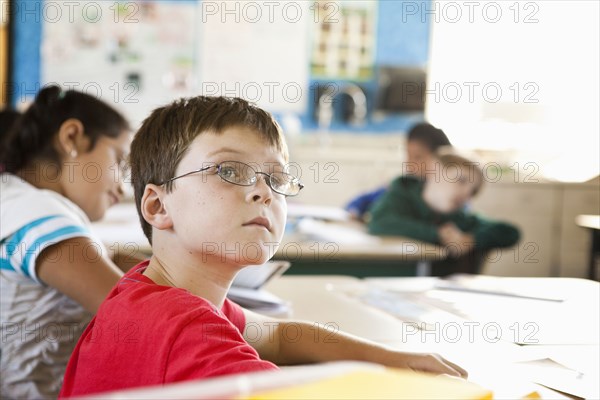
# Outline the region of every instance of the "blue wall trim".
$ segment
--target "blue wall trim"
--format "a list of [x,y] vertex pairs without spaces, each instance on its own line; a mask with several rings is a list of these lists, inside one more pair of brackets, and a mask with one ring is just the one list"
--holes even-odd
[[413,66],[425,67],[428,60],[430,32],[430,25],[428,19],[423,20],[423,12],[432,7],[430,0],[420,1],[382,1],[378,2],[377,45],[375,61],[376,65]]
[[13,9],[11,19],[13,26],[13,51],[12,68],[13,74],[12,78],[13,86],[9,89],[12,93],[12,105],[16,106],[31,97],[35,96],[41,85],[40,65],[41,61],[42,13],[43,2],[40,0],[15,0],[12,5]]

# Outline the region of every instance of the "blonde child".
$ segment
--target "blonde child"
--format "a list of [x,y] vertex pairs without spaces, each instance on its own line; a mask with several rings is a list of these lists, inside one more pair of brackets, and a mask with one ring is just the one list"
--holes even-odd
[[388,235],[409,237],[421,241],[440,245],[446,247],[449,253],[449,258],[433,265],[433,275],[447,275],[454,272],[475,273],[480,272],[483,255],[489,249],[513,246],[519,239],[520,234],[517,228],[505,222],[489,220],[465,210],[465,206],[479,191],[484,182],[484,176],[478,164],[456,153],[449,147],[439,148],[436,158],[425,181],[411,176],[402,176],[395,179],[388,190],[369,210],[368,227],[371,234],[386,236]]
[[[402,168],[403,174],[416,177],[424,180],[428,174],[435,168],[435,153],[439,148],[452,145],[443,131],[426,122],[422,122],[415,125],[410,129],[407,135],[406,144],[407,159]],[[369,208],[388,190],[387,186],[360,195],[350,201],[345,207],[354,218],[365,221]]]

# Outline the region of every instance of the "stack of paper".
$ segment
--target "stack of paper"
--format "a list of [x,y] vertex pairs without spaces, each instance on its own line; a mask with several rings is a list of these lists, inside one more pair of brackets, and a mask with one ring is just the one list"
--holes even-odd
[[576,370],[570,369],[550,359],[542,359],[518,364],[514,366],[516,372],[529,377],[532,381],[547,387],[553,389],[576,396],[587,399],[596,399],[600,398],[600,389],[598,383],[598,370],[591,374]]
[[287,316],[290,310],[289,305],[275,295],[260,289],[252,289],[237,287],[231,287],[227,295],[228,298],[232,301],[243,307],[253,311],[274,316]]
[[285,261],[272,261],[261,265],[249,266],[240,271],[235,278],[227,295],[228,298],[241,306],[250,310],[274,316],[288,316],[290,312],[289,305],[276,296],[261,289],[266,283],[279,276],[289,268],[290,263]]

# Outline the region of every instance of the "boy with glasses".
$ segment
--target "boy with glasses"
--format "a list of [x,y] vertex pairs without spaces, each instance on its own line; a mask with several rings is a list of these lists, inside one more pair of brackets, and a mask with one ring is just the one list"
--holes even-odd
[[[299,180],[286,172],[288,153],[280,128],[268,113],[240,99],[201,96],[178,101],[156,110],[145,120],[132,145],[130,159],[136,204],[144,232],[152,245],[153,256],[130,271],[113,289],[82,336],[68,366],[61,397],[247,372],[278,369],[275,364],[294,364],[349,359],[377,362],[391,366],[461,376],[467,375],[464,370],[438,356],[398,352],[342,333],[316,334],[315,324],[278,320],[262,316],[243,309],[226,299],[227,292],[237,272],[250,264],[265,262],[272,257],[283,234],[286,216],[286,196],[297,195],[303,187]],[[290,323],[301,333],[291,341],[283,334]],[[245,339],[245,326],[252,326],[250,344]],[[256,326],[263,327],[260,337],[256,337]]]

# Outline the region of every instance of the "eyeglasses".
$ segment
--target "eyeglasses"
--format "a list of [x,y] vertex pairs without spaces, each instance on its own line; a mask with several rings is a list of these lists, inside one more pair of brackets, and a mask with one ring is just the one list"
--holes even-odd
[[248,164],[236,161],[226,161],[221,163],[204,167],[175,177],[161,183],[161,186],[165,184],[186,176],[206,171],[210,169],[216,169],[216,174],[222,178],[226,182],[241,186],[251,186],[257,183],[258,175],[265,175],[265,181],[274,192],[287,196],[296,196],[304,186],[297,177],[283,172],[274,172],[270,174],[258,171]]

